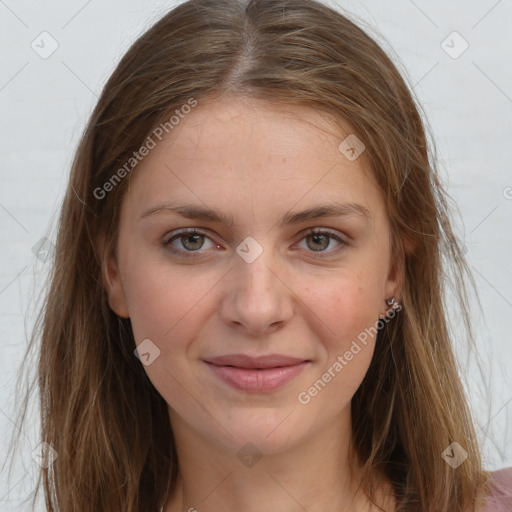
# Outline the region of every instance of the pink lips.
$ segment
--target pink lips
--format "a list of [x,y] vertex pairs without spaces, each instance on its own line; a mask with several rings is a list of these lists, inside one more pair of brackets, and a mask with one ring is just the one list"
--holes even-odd
[[242,354],[236,354],[210,358],[205,361],[219,379],[237,389],[250,392],[261,392],[274,390],[288,382],[300,373],[310,361],[302,359],[273,354],[257,357],[253,357]]

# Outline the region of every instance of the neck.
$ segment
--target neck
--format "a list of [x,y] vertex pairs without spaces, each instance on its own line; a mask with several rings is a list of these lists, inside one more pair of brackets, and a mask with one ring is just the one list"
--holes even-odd
[[[249,512],[271,511],[294,512],[301,510],[316,512],[331,510],[338,512],[368,512],[373,509],[369,500],[361,488],[361,468],[349,465],[349,449],[351,441],[350,421],[332,421],[320,435],[289,446],[286,450],[269,453],[239,453],[217,445],[194,432],[177,417],[173,417],[172,421],[179,462],[179,473],[176,489],[164,508],[164,512],[214,512],[221,510],[228,512],[240,511]],[[376,504],[387,512],[395,509],[389,482],[379,487]]]

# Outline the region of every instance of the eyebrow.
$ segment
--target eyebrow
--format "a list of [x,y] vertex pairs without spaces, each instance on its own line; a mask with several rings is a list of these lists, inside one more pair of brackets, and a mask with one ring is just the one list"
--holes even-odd
[[[315,206],[305,210],[297,212],[289,212],[284,215],[278,225],[280,227],[287,225],[295,225],[308,221],[322,218],[333,217],[342,217],[357,216],[361,217],[368,222],[373,220],[373,216],[369,209],[361,204],[353,203],[336,203],[332,204]],[[158,203],[144,212],[139,219],[146,218],[153,215],[168,212],[173,212],[189,219],[216,222],[225,225],[230,228],[233,228],[235,224],[233,218],[225,213],[201,206],[190,204]]]

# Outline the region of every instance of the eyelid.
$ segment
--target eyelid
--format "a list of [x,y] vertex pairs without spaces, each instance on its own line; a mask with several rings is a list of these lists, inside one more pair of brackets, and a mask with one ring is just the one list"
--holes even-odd
[[338,239],[343,242],[345,242],[345,240],[340,236],[338,231],[330,228],[316,227],[311,227],[313,228],[308,228],[300,233],[299,234],[303,239],[305,235],[314,234],[328,234],[333,236],[331,237]]

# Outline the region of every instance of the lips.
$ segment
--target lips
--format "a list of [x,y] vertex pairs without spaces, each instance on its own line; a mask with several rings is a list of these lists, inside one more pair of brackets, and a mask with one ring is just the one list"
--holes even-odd
[[263,369],[290,366],[301,363],[308,360],[300,358],[291,357],[277,354],[273,354],[254,357],[243,354],[236,354],[232,355],[226,355],[207,359],[206,362],[219,366],[231,366],[239,368],[254,369]]
[[210,358],[204,361],[216,377],[233,388],[247,392],[259,393],[272,391],[289,382],[304,370],[311,362],[308,360],[276,354],[254,357],[242,354],[236,354]]

